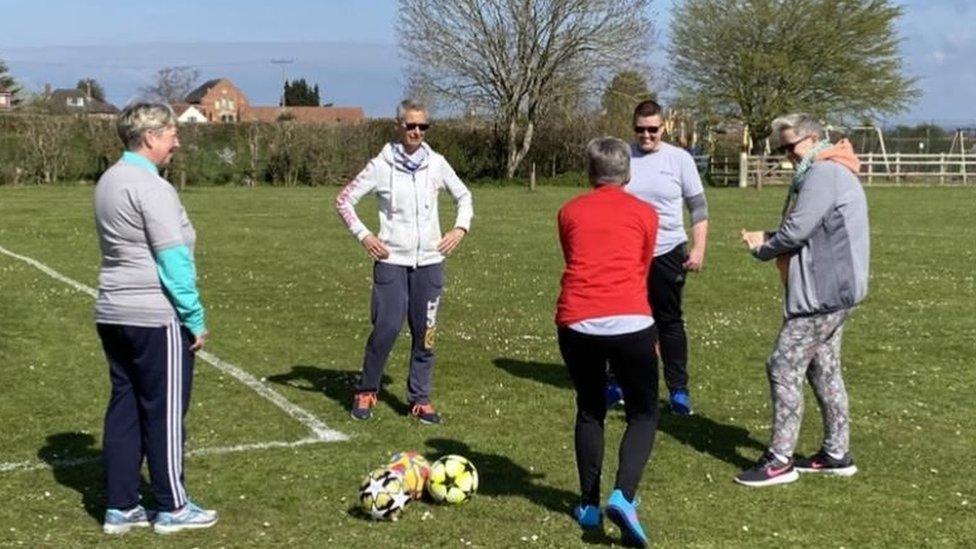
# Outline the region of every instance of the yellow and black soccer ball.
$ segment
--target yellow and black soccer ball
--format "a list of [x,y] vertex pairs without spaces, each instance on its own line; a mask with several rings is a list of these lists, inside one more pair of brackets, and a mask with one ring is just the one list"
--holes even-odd
[[461,504],[470,500],[478,488],[479,480],[478,473],[474,465],[467,458],[457,455],[447,455],[436,460],[432,465],[427,487],[431,498],[438,502],[452,504]]
[[359,498],[362,510],[372,518],[378,520],[397,520],[410,500],[410,496],[404,489],[404,478],[395,471],[386,468],[374,470],[365,477],[360,487]]
[[400,474],[403,478],[405,491],[415,500],[422,497],[428,479],[430,475],[431,467],[429,463],[420,453],[411,451],[395,453],[388,464],[388,468]]

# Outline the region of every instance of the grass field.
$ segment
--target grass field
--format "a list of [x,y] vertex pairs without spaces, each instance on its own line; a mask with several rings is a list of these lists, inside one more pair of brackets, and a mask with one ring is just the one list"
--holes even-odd
[[[405,417],[406,333],[400,338],[387,370],[389,381],[373,421],[361,423],[348,418],[348,404],[368,331],[369,261],[330,210],[336,189],[193,188],[182,197],[198,231],[197,261],[213,336],[207,350],[250,374],[326,425],[349,436],[349,441],[287,446],[310,437],[310,429],[225,372],[198,361],[188,433],[187,486],[193,498],[222,513],[214,529],[162,538],[144,530],[111,539],[100,534],[103,492],[98,452],[109,380],[92,320],[92,298],[24,262],[0,253],[0,546],[165,545],[181,546],[492,547],[609,545],[619,538],[617,531],[584,539],[567,513],[576,498],[577,484],[572,447],[573,395],[555,344],[552,318],[561,265],[554,225],[555,211],[576,189],[476,188],[474,229],[447,266],[448,280],[440,316],[435,402],[446,419],[442,426],[421,426]],[[732,484],[731,477],[760,454],[768,436],[770,413],[764,362],[779,325],[781,306],[776,269],[749,258],[738,242],[739,228],[774,228],[784,189],[710,189],[712,234],[705,272],[692,278],[685,291],[696,415],[685,419],[664,415],[654,454],[641,483],[641,514],[652,540],[661,546],[911,547],[976,545],[976,481],[973,476],[976,313],[976,188],[894,188],[868,190],[872,223],[872,283],[870,297],[847,324],[843,362],[852,405],[852,444],[861,472],[851,479],[808,478],[784,487],[749,489]],[[91,187],[0,188],[0,246],[39,261],[86,286],[95,286],[99,259],[90,206]],[[430,456],[459,452],[473,460],[483,477],[480,493],[461,509],[413,503],[399,523],[370,523],[353,510],[360,477],[396,451],[409,448]],[[812,452],[820,442],[819,416],[810,391],[799,452]],[[605,492],[610,488],[623,414],[609,415]]]

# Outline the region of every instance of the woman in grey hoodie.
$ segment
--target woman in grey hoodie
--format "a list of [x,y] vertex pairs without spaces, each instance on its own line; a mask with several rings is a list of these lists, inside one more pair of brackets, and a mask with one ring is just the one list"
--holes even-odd
[[[840,352],[844,321],[867,294],[869,258],[869,231],[866,198],[858,178],[859,163],[849,142],[844,140],[834,145],[823,139],[824,129],[810,115],[794,114],[777,118],[771,128],[797,168],[790,187],[781,225],[776,232],[743,231],[742,237],[755,257],[764,261],[777,259],[786,283],[784,307],[785,319],[774,349],[767,362],[767,372],[771,386],[773,410],[772,442],[756,465],[737,476],[734,481],[747,486],[763,486],[793,482],[800,472],[851,476],[857,471],[850,453],[848,399],[841,372]],[[824,440],[821,450],[809,458],[793,459],[803,413],[803,376],[809,380],[820,405],[824,430]]]
[[[412,415],[424,423],[439,423],[440,417],[430,402],[437,312],[443,287],[443,260],[454,251],[468,231],[473,213],[471,194],[443,156],[432,150],[424,141],[429,126],[426,106],[410,99],[398,104],[396,124],[399,141],[388,143],[339,194],[335,204],[337,212],[349,230],[374,260],[371,313],[373,328],[366,345],[362,375],[358,381],[351,413],[355,419],[371,419],[386,362],[405,317],[411,330],[412,344],[407,393]],[[379,232],[375,236],[358,217],[354,207],[362,197],[376,193],[379,212]],[[438,212],[438,192],[446,189],[454,201],[457,211],[454,227],[442,236]]]

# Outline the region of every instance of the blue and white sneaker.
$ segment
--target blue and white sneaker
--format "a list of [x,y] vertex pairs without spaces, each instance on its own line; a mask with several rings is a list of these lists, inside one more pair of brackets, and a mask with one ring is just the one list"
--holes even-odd
[[103,525],[103,532],[107,534],[123,534],[136,527],[149,527],[151,520],[150,514],[142,505],[138,505],[126,511],[112,508],[106,510]]
[[572,510],[572,515],[582,529],[587,530],[595,529],[600,527],[602,523],[602,514],[598,506],[592,505],[578,505]]
[[670,406],[671,412],[677,415],[682,415],[686,416],[694,414],[693,413],[692,405],[689,393],[686,389],[676,389],[670,396]]
[[618,526],[622,534],[622,543],[627,546],[645,548],[648,544],[648,539],[643,530],[636,513],[636,505],[626,500],[620,489],[615,489],[609,497],[605,511],[609,519]]
[[624,399],[623,392],[619,385],[613,380],[609,380],[605,390],[606,405],[608,410],[618,405],[624,405]]
[[166,534],[173,533],[188,529],[199,529],[211,527],[217,522],[218,516],[216,511],[203,509],[192,502],[188,502],[184,507],[178,510],[170,512],[160,512],[154,522],[154,531],[158,534]]

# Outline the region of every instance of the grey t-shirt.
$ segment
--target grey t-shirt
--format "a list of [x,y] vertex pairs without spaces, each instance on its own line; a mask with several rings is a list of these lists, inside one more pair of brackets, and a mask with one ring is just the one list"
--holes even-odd
[[659,150],[649,153],[642,152],[634,143],[631,147],[631,181],[625,188],[628,192],[649,203],[656,209],[659,215],[659,229],[654,257],[665,254],[688,240],[683,221],[683,211],[684,199],[701,194],[704,190],[693,158],[687,151],[663,142]]
[[147,168],[120,161],[107,170],[98,181],[94,195],[95,222],[102,254],[95,314],[97,323],[152,327],[165,325],[178,314],[165,295],[158,274],[154,253],[179,245],[186,245],[192,250],[195,243],[196,235],[176,192],[171,184]]

